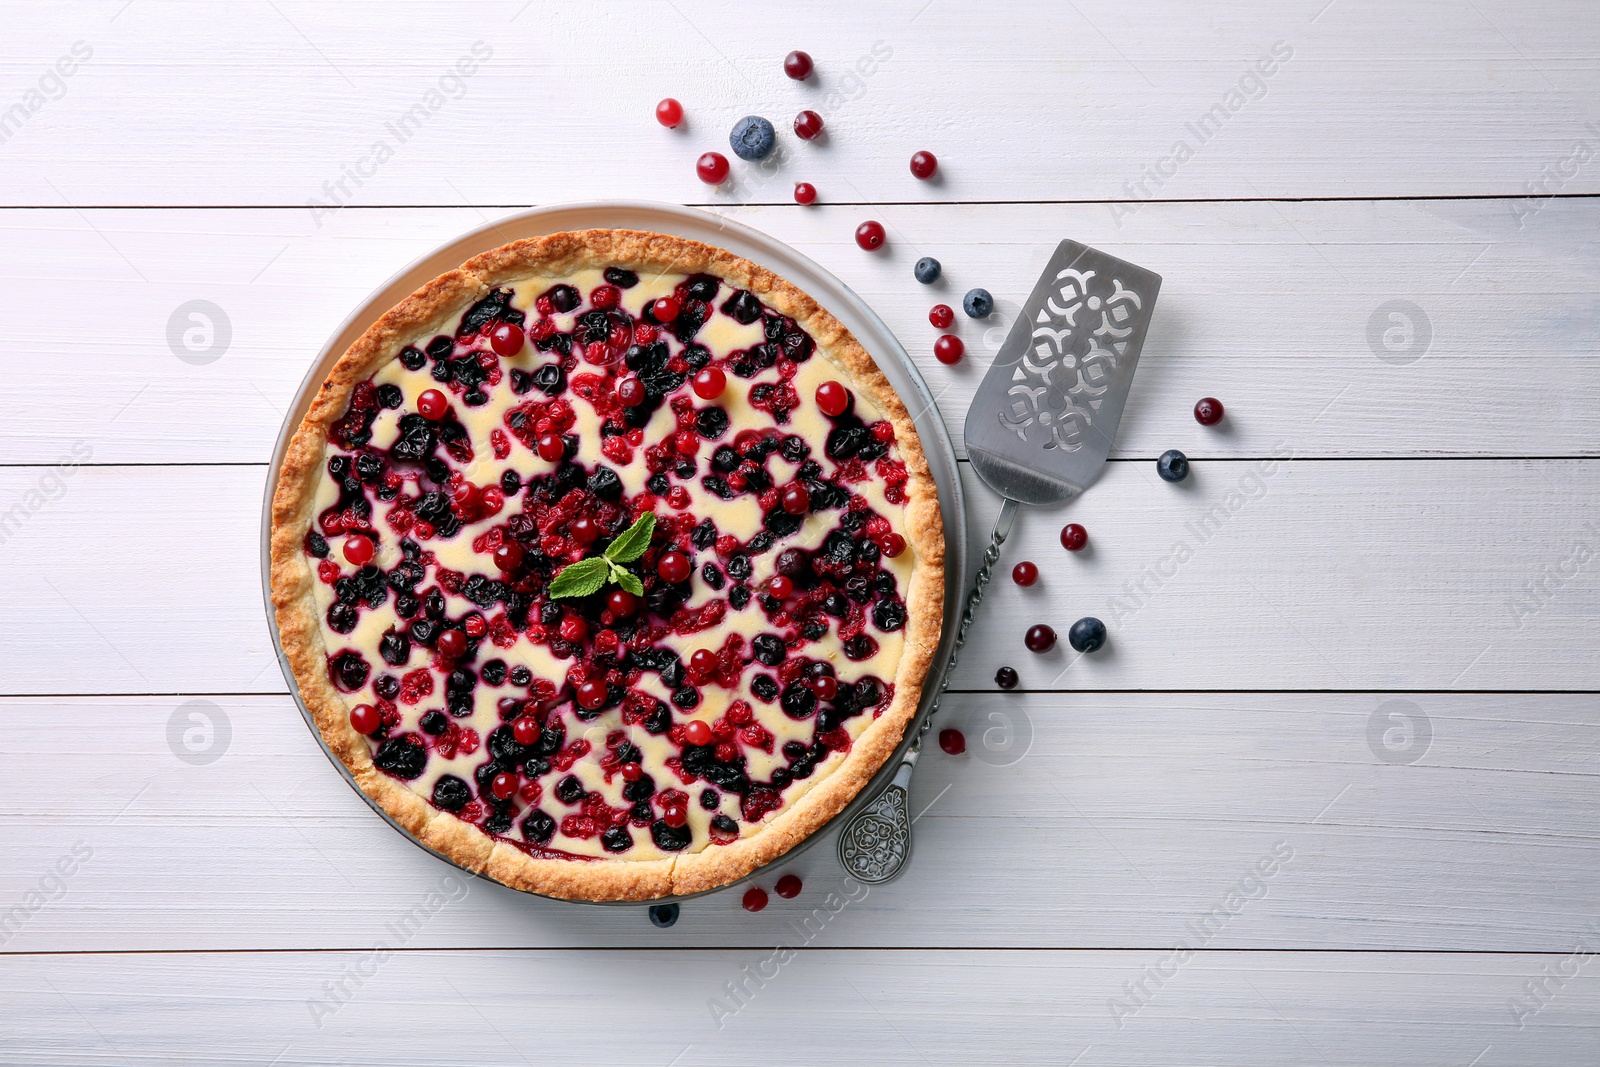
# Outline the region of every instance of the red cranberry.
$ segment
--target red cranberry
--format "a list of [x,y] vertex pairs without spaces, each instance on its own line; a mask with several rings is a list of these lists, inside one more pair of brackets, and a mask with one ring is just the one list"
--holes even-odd
[[525,716],[515,719],[512,725],[514,738],[519,745],[531,745],[540,738],[542,732],[537,719]]
[[606,682],[601,678],[592,678],[581,683],[577,690],[577,701],[583,708],[591,710],[600,708],[605,702],[608,690]]
[[490,344],[495,353],[503,357],[511,357],[521,351],[525,342],[525,334],[520,326],[509,323],[500,323],[490,332]]
[[636,762],[628,762],[621,765],[620,772],[624,779],[631,782],[640,780],[643,776],[644,772],[640,764]]
[[964,353],[964,345],[960,338],[953,335],[946,334],[939,337],[934,344],[934,354],[939,361],[947,365],[953,365],[960,361]]
[[698,434],[692,430],[677,431],[673,436],[674,449],[681,455],[687,457],[692,457],[698,452],[701,440]]
[[742,898],[742,905],[748,912],[759,912],[767,906],[769,899],[767,892],[759,886],[751,886],[744,894]]
[[690,673],[701,678],[709,677],[717,670],[718,660],[715,653],[707,649],[697,649],[690,657],[689,666]]
[[516,792],[520,783],[517,775],[509,772],[502,772],[495,775],[491,781],[491,791],[494,797],[501,800],[507,799]]
[[806,514],[810,507],[810,494],[804,483],[794,482],[784,487],[780,495],[780,501],[783,511],[788,514],[797,516]]
[[582,641],[588,634],[588,626],[584,620],[576,616],[568,616],[560,622],[559,633],[562,640],[572,644],[576,644]]
[[363,566],[371,561],[375,552],[375,547],[371,539],[361,534],[352,534],[345,539],[343,546],[343,554],[346,560],[356,566]]
[[959,729],[951,728],[945,728],[939,732],[939,743],[942,750],[949,755],[961,755],[966,749],[966,743],[964,735]]
[[462,629],[468,638],[480,638],[486,635],[488,631],[488,625],[483,615],[475,612],[467,616],[463,620]]
[[598,523],[588,516],[581,516],[571,522],[569,526],[569,531],[573,539],[583,545],[590,545],[598,539],[602,533]]
[[676,128],[683,120],[684,112],[681,104],[675,98],[665,98],[657,104],[655,111],[656,117],[661,125],[668,128]]
[[776,575],[768,581],[768,594],[773,598],[781,601],[793,594],[794,586],[792,579],[782,575]]
[[695,376],[692,383],[693,390],[698,397],[705,400],[714,400],[724,392],[727,381],[726,374],[720,367],[708,366],[699,371]]
[[670,827],[679,828],[685,825],[687,821],[687,811],[683,806],[675,804],[665,805],[662,811],[662,820]]
[[666,582],[676,584],[687,580],[691,572],[691,564],[689,558],[681,552],[673,551],[668,551],[660,557],[657,568],[658,575]]
[[615,618],[625,618],[631,616],[637,608],[637,598],[626,590],[616,589],[609,594],[606,605],[608,609]]
[[619,402],[627,407],[636,407],[642,404],[646,398],[646,389],[642,381],[634,375],[627,375],[618,379],[615,385],[615,393]]
[[904,537],[897,533],[891,532],[883,535],[879,542],[880,549],[883,555],[888,558],[895,558],[904,552],[906,545]]
[[725,156],[717,152],[707,152],[699,157],[696,169],[700,180],[711,185],[718,185],[727,179],[729,172],[729,163]]
[[485,510],[491,514],[496,514],[503,509],[505,500],[503,491],[497,486],[490,486],[481,490],[479,500]]
[[818,386],[815,395],[818,406],[829,417],[838,417],[848,410],[851,398],[849,390],[838,381],[828,381]]
[[911,156],[910,163],[911,173],[920,180],[926,180],[933,177],[937,169],[937,159],[932,153],[925,151],[917,151]]
[[779,878],[775,886],[775,890],[782,898],[791,899],[799,895],[802,889],[802,883],[800,878],[793,874],[786,874]]
[[559,434],[552,433],[545,433],[538,436],[536,443],[538,456],[550,462],[559,462],[565,455],[565,443]]
[[954,321],[954,312],[948,305],[938,304],[931,309],[929,315],[929,321],[936,329],[947,329]]
[[794,80],[804,80],[812,74],[814,67],[811,57],[804,51],[795,50],[790,52],[784,59],[783,68],[787,76]]
[[466,652],[467,638],[463,632],[453,629],[446,629],[439,634],[436,640],[436,648],[440,655],[447,659],[457,659]]
[[1086,546],[1088,539],[1086,529],[1081,525],[1074,523],[1069,523],[1062,528],[1060,535],[1060,540],[1063,547],[1069,551],[1075,552],[1080,551]]
[[431,421],[437,421],[443,418],[448,411],[449,403],[445,396],[441,391],[434,389],[427,389],[420,394],[417,401],[418,412],[425,418]]
[[855,238],[857,245],[864,250],[873,251],[881,247],[885,240],[885,230],[880,222],[869,220],[859,225],[856,231]]
[[524,554],[521,545],[514,541],[507,541],[495,549],[493,556],[495,565],[500,571],[509,573],[515,571],[522,563]]
[[668,505],[676,510],[684,510],[690,506],[691,499],[686,488],[680,485],[671,488],[667,495]]
[[667,296],[655,300],[651,305],[651,310],[656,319],[662,323],[671,322],[677,318],[681,310],[681,305],[675,297]]
[[709,744],[712,739],[712,732],[708,724],[701,720],[692,720],[685,725],[685,736],[687,743],[700,746]]
[[1212,426],[1220,422],[1224,416],[1224,408],[1221,402],[1215,398],[1207,397],[1198,401],[1194,408],[1194,417],[1201,425]]
[[817,190],[811,183],[801,182],[794,186],[794,200],[801,205],[809,205],[815,202],[817,195]]
[[359,733],[363,735],[370,735],[382,726],[382,715],[373,705],[362,703],[353,706],[350,710],[349,716],[352,727]]
[[801,139],[809,141],[819,136],[823,130],[824,124],[820,115],[810,110],[802,110],[795,118],[793,126],[795,132]]
[[1030,627],[1025,636],[1025,645],[1028,650],[1040,654],[1048,652],[1054,648],[1057,639],[1055,631],[1047,625],[1040,624]]
[[1012,573],[1013,580],[1016,585],[1023,587],[1033,586],[1038,578],[1038,567],[1030,561],[1021,561],[1014,566]]
[[829,675],[823,675],[810,680],[810,687],[815,696],[822,701],[833,701],[838,693],[838,682],[836,677]]

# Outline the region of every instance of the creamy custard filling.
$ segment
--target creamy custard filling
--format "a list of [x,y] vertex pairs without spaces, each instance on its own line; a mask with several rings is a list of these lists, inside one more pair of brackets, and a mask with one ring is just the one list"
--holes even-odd
[[[818,387],[850,380],[797,324],[711,274],[642,276],[614,268],[522,280],[465,310],[454,335],[417,337],[353,393],[350,409],[332,428],[306,551],[312,559],[331,679],[350,705],[371,704],[383,724],[367,738],[377,767],[435,806],[537,856],[646,860],[730,842],[771,820],[829,775],[891,698],[907,620],[904,599],[916,561],[904,538],[906,470],[884,414],[852,389],[849,409],[832,418],[816,402]],[[597,554],[647,510],[657,517],[651,547],[628,567],[644,585],[632,611],[620,611],[611,585],[585,598],[552,598],[549,583],[566,565]],[[693,375],[709,366],[726,372],[726,388],[709,401],[692,390]],[[670,583],[657,569],[668,551],[689,557],[688,579]],[[804,485],[810,505],[798,516],[780,506],[783,488]],[[619,378],[643,382],[645,402],[629,408],[617,398]],[[449,400],[443,417],[426,418],[418,408],[429,389]],[[671,323],[657,322],[651,302],[670,295],[681,309]],[[369,563],[350,563],[346,545],[364,537],[375,548]],[[597,708],[577,700],[579,686],[599,680],[606,696]],[[515,542],[515,567],[502,572],[494,551]],[[558,437],[559,457],[541,458],[540,437]],[[698,651],[716,656],[710,672],[690,667]]]

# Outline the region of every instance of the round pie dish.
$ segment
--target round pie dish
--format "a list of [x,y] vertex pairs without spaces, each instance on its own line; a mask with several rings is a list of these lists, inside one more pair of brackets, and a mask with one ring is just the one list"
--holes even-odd
[[429,280],[377,318],[327,367],[281,451],[270,506],[270,593],[281,650],[308,719],[367,799],[428,850],[524,892],[585,901],[658,900],[708,891],[738,880],[811,839],[853,801],[903,743],[937,659],[947,598],[945,512],[917,427],[892,384],[848,329],[789,280],[732,252],[675,234],[610,228],[559,232],[501,244]]

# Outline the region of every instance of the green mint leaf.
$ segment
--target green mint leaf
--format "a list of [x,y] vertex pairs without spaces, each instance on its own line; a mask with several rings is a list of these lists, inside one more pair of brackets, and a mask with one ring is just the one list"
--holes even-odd
[[609,575],[609,565],[605,559],[596,557],[579,561],[566,567],[556,575],[548,590],[550,596],[558,598],[587,596],[599,590],[605,585]]
[[618,567],[613,569],[612,578],[623,590],[637,597],[643,595],[643,587],[641,579],[631,572]]
[[607,559],[619,563],[627,563],[639,559],[649,546],[653,533],[655,522],[654,512],[644,512],[634,523],[608,546],[604,554]]

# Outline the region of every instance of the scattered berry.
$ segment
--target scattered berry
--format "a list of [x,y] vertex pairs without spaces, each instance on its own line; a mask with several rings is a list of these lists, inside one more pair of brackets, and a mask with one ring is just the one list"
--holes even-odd
[[692,386],[693,390],[698,397],[705,400],[713,400],[720,396],[725,390],[727,381],[726,374],[720,367],[708,366],[698,372],[693,379]]
[[665,582],[676,584],[685,581],[689,578],[691,571],[691,563],[688,557],[681,552],[673,551],[668,551],[660,557],[657,568],[658,574]]
[[1034,585],[1038,578],[1038,567],[1030,561],[1021,561],[1014,566],[1012,573],[1013,580],[1017,586],[1026,587]]
[[570,523],[569,531],[573,539],[583,545],[590,545],[599,538],[602,532],[598,522],[586,515],[581,515]]
[[929,315],[929,321],[936,329],[945,329],[951,326],[954,320],[954,312],[948,305],[938,304],[931,309]]
[[932,257],[922,257],[915,263],[913,272],[915,279],[922,284],[932,284],[940,278],[942,271],[942,267],[939,261]]
[[780,503],[783,510],[788,514],[797,516],[806,514],[810,508],[810,492],[802,482],[794,482],[784,487],[780,495]]
[[826,702],[831,702],[837,697],[839,684],[837,678],[832,675],[821,675],[809,680],[809,687],[819,700]]
[[427,389],[420,394],[417,401],[418,412],[425,418],[431,421],[439,421],[447,413],[449,406],[448,401],[443,393],[435,389]]
[[1018,671],[1009,666],[1002,666],[997,669],[995,676],[995,681],[998,687],[1004,690],[1013,690],[1019,683]]
[[878,221],[869,220],[858,226],[855,236],[857,245],[864,250],[872,251],[881,247],[885,240],[885,229]]
[[689,668],[691,675],[701,678],[706,678],[716,671],[718,660],[716,653],[704,648],[695,651],[690,657]]
[[742,904],[745,909],[751,912],[759,912],[767,906],[769,898],[767,892],[758,886],[752,886],[743,894]]
[[768,581],[767,591],[769,596],[781,601],[792,595],[795,586],[792,579],[783,575],[776,575]]
[[520,326],[509,323],[499,323],[490,333],[491,347],[495,353],[503,357],[512,357],[522,350],[525,342],[525,334]]
[[1025,645],[1028,650],[1035,653],[1046,653],[1055,647],[1057,637],[1053,629],[1046,625],[1038,624],[1029,628],[1025,636]]
[[628,762],[621,765],[620,772],[625,781],[638,781],[643,777],[644,771],[640,764],[633,762]]
[[531,717],[524,716],[516,719],[512,725],[514,738],[520,745],[531,745],[538,740],[542,732],[537,720]]
[[636,375],[626,375],[616,380],[615,391],[618,401],[627,407],[636,407],[642,404],[646,398],[646,389],[642,381]]
[[523,561],[524,553],[520,544],[515,541],[506,541],[496,548],[493,554],[494,562],[498,570],[507,573],[515,572]]
[[605,702],[607,694],[607,685],[603,678],[594,678],[583,681],[577,688],[577,701],[580,706],[586,709],[593,710],[600,708]]
[[770,154],[776,143],[775,131],[770,121],[759,116],[750,115],[742,118],[736,122],[730,134],[730,145],[735,155],[747,161],[760,161]]
[[673,804],[664,806],[662,813],[662,819],[669,827],[680,828],[687,823],[687,811],[683,806]]
[[806,52],[797,50],[789,53],[784,59],[783,68],[788,77],[797,81],[806,79],[812,74],[814,67],[812,59]]
[[677,298],[667,296],[655,300],[651,305],[651,312],[660,323],[668,323],[674,321],[678,316],[681,310],[681,306]]
[[693,720],[685,725],[685,737],[688,743],[696,745],[705,745],[710,743],[713,735],[708,724],[701,720]]
[[941,748],[946,754],[954,756],[962,754],[966,749],[966,743],[964,735],[960,730],[953,728],[945,728],[940,731],[938,740]]
[[812,184],[805,182],[795,184],[794,191],[794,200],[801,205],[809,205],[815,202],[818,192]]
[[680,125],[684,116],[682,105],[674,98],[665,98],[658,103],[655,111],[657,120],[661,125],[670,129]]
[[1205,397],[1198,401],[1194,408],[1194,416],[1197,422],[1205,426],[1214,426],[1223,419],[1225,413],[1223,405],[1217,398]]
[[829,417],[837,417],[845,413],[850,405],[851,397],[848,389],[837,381],[829,381],[818,386],[815,396],[819,408]]
[[708,152],[701,155],[697,162],[696,169],[698,177],[707,184],[714,185],[719,185],[726,180],[729,174],[729,164],[727,158],[716,152]]
[[636,610],[638,601],[634,595],[622,589],[615,589],[607,596],[606,607],[615,618],[623,618],[631,616]]
[[462,631],[454,629],[446,629],[439,633],[435,643],[435,647],[439,654],[446,659],[452,660],[457,659],[465,653],[468,640]]
[[810,110],[802,110],[796,117],[793,125],[794,131],[801,139],[809,141],[814,139],[820,135],[824,128],[823,120],[819,114]]
[[1068,641],[1073,649],[1082,653],[1092,653],[1103,647],[1107,634],[1106,626],[1099,619],[1091,617],[1084,617],[1075,622],[1069,630]]
[[932,153],[925,151],[918,151],[911,156],[910,163],[911,173],[920,180],[927,180],[933,177],[936,172],[938,163],[936,158]]
[[799,895],[802,889],[802,880],[794,874],[786,874],[779,878],[775,886],[775,890],[778,895],[786,899],[791,899]]
[[649,907],[649,918],[653,925],[659,928],[669,928],[677,922],[680,914],[680,906],[674,902],[669,904],[656,905]]
[[904,537],[897,532],[891,532],[884,535],[878,542],[883,556],[889,558],[895,558],[904,552],[906,545]]
[[581,618],[574,616],[568,616],[560,622],[559,633],[563,640],[575,644],[580,642],[588,635],[588,627],[586,622]]
[[469,638],[479,638],[487,634],[488,626],[484,616],[478,613],[472,613],[463,619],[463,630]]
[[993,311],[994,304],[991,295],[985,290],[981,288],[974,288],[967,293],[963,302],[963,309],[968,316],[975,319],[984,319]]
[[1080,551],[1086,546],[1088,539],[1086,529],[1081,525],[1074,523],[1068,523],[1062,529],[1060,535],[1060,541],[1063,547],[1069,551],[1076,552]]
[[382,726],[382,716],[375,707],[369,704],[361,703],[353,706],[350,710],[349,717],[352,727],[359,733],[363,735],[370,735]]
[[939,361],[947,365],[954,365],[962,359],[964,352],[964,345],[960,338],[953,335],[945,334],[936,339],[934,346],[934,354]]
[[1157,460],[1157,473],[1163,480],[1176,483],[1184,480],[1189,475],[1189,462],[1184,454],[1177,450],[1167,450]]
[[343,546],[343,555],[348,562],[356,566],[363,566],[371,561],[375,553],[375,547],[372,539],[360,534],[352,534],[345,539]]
[[491,792],[495,798],[502,800],[508,799],[512,794],[516,792],[520,783],[517,775],[509,772],[502,772],[495,775],[491,781]]
[[549,462],[559,462],[565,455],[565,444],[560,435],[551,432],[539,435],[536,441],[537,454],[543,459]]

